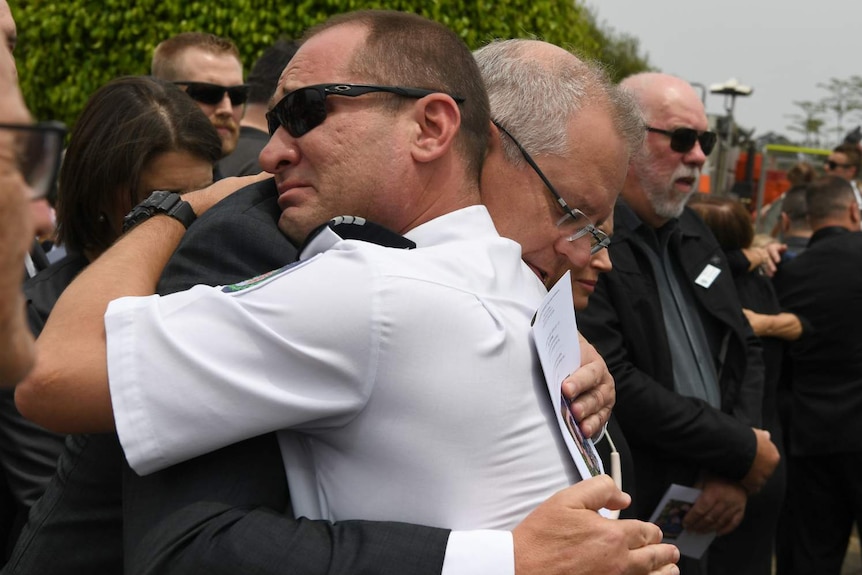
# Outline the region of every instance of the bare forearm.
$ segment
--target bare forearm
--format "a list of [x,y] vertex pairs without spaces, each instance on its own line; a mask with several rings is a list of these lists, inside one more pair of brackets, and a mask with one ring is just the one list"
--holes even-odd
[[748,318],[756,335],[760,337],[773,337],[789,341],[793,341],[801,337],[803,331],[803,327],[801,322],[795,314],[784,312],[776,314],[759,314],[748,310],[744,310],[747,318]]
[[114,429],[107,374],[106,336],[103,318],[109,302],[120,297],[153,294],[162,269],[175,249],[184,232],[182,224],[168,216],[155,216],[125,236],[81,273],[63,293],[52,311],[37,343],[39,359],[33,372],[16,390],[16,402],[24,415],[43,426],[58,432],[96,432]]
[[[90,265],[67,287],[55,305],[37,343],[38,361],[32,374],[16,389],[16,402],[22,414],[49,429],[64,433],[109,431],[114,428],[107,373],[106,333],[103,319],[109,303],[115,299],[126,296],[144,296],[154,294],[162,271],[185,233],[184,225],[174,218],[160,214],[143,222],[128,233]],[[227,178],[205,189],[185,194],[182,198],[189,203],[196,214],[200,215],[224,197],[243,186],[262,178],[255,176],[247,178]]]

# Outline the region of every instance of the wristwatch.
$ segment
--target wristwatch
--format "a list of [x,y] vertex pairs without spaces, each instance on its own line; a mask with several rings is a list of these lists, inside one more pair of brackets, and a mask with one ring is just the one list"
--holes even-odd
[[174,192],[164,191],[154,191],[148,198],[136,206],[124,217],[123,228],[124,233],[156,214],[162,213],[170,216],[181,222],[187,229],[197,217],[190,204],[182,200],[180,195]]

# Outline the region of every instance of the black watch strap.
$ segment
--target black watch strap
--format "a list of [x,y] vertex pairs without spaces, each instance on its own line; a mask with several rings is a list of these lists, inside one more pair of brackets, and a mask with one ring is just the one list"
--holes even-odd
[[136,206],[125,216],[123,224],[123,233],[127,232],[135,226],[157,214],[166,214],[178,220],[187,228],[194,222],[196,216],[190,204],[182,200],[180,195],[174,192],[164,191],[154,191],[148,198]]

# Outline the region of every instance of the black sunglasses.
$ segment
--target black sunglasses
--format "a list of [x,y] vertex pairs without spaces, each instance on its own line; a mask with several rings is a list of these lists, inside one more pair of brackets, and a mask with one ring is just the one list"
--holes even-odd
[[[374,92],[392,93],[402,97],[419,99],[429,95],[443,92],[436,90],[390,86],[349,84],[321,84],[300,88],[288,93],[266,114],[270,136],[274,134],[279,127],[284,127],[292,137],[299,138],[323,123],[328,115],[324,100],[330,95],[355,97]],[[450,95],[457,104],[464,103],[464,98]]]
[[692,128],[678,128],[671,131],[652,127],[646,125],[646,131],[662,134],[670,137],[670,146],[673,151],[680,153],[686,153],[693,149],[695,143],[699,142],[704,154],[708,156],[714,148],[717,141],[717,133],[709,131],[699,132]]
[[851,164],[845,164],[839,163],[833,160],[825,160],[824,163],[824,167],[830,170],[834,170],[840,167],[844,169],[848,169],[854,166]]
[[604,232],[598,229],[582,211],[576,208],[571,208],[558,192],[523,146],[496,120],[492,120],[495,126],[511,140],[519,150],[527,164],[531,167],[552,195],[565,214],[557,223],[557,227],[565,230],[567,235],[566,240],[572,242],[590,233],[591,255],[594,255],[610,244],[610,237]]
[[46,197],[53,189],[61,163],[66,127],[61,122],[44,122],[35,124],[0,124],[0,130],[8,130],[14,132],[14,139],[15,155],[19,170],[23,178],[30,189],[30,199],[38,199]]
[[201,103],[209,105],[215,105],[222,101],[226,92],[227,93],[232,106],[238,106],[243,104],[248,100],[249,86],[246,84],[231,86],[223,86],[215,84],[200,82],[190,82],[180,81],[173,84],[186,87],[186,93],[194,100]]

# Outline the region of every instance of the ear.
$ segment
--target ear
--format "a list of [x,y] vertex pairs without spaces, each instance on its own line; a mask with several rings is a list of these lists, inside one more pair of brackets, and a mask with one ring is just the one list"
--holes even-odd
[[790,229],[790,218],[785,212],[781,212],[779,222],[778,221],[779,231],[783,233]]
[[850,223],[852,224],[854,229],[860,228],[860,220],[862,220],[862,214],[860,214],[860,208],[855,200],[848,205]]
[[461,118],[460,110],[457,104],[449,95],[441,93],[435,93],[424,97],[416,102],[414,106],[414,119],[417,129],[417,134],[412,143],[412,157],[418,162],[425,163],[434,161],[451,151],[455,139],[459,131]]

